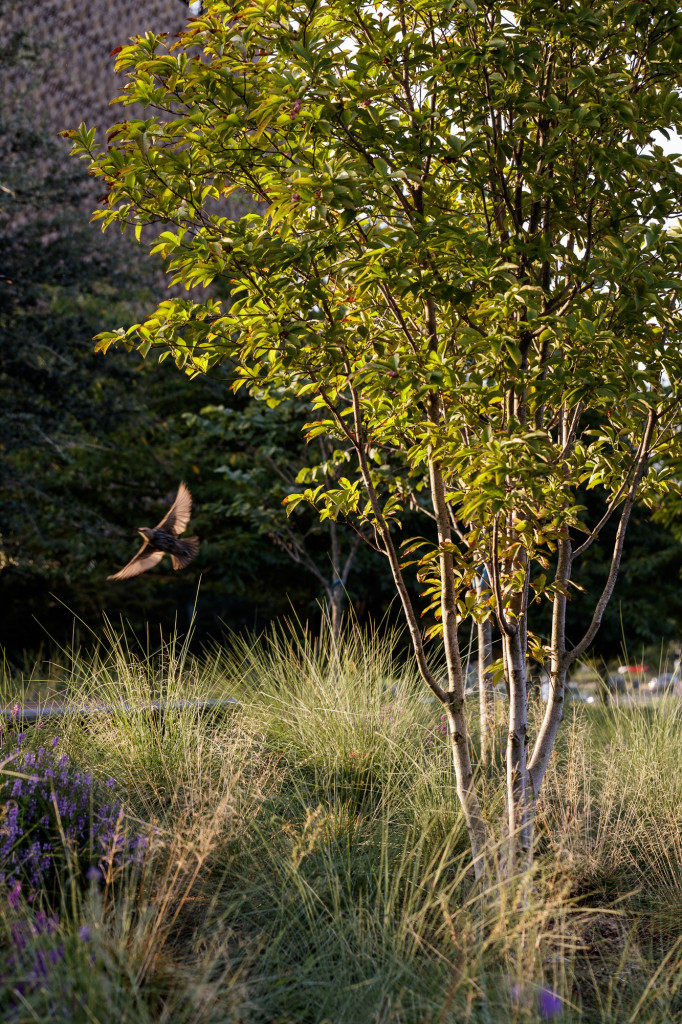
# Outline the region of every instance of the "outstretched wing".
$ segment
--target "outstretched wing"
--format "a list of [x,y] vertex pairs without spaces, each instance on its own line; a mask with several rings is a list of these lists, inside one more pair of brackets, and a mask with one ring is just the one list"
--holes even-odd
[[192,502],[191,495],[184,482],[181,482],[175,499],[169,511],[159,524],[157,525],[156,529],[163,529],[176,535],[177,536],[184,532],[191,518]]
[[121,580],[133,577],[142,573],[153,567],[162,559],[164,551],[148,551],[148,544],[146,540],[134,557],[129,562],[125,567],[115,574],[108,576],[107,580]]

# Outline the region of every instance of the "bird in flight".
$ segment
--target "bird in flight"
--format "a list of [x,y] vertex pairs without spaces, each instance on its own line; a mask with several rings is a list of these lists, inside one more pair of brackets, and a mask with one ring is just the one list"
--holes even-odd
[[145,572],[160,562],[166,552],[170,554],[172,565],[175,570],[183,568],[197,555],[199,542],[197,537],[190,537],[183,540],[178,538],[186,528],[191,517],[192,501],[189,489],[181,482],[175,499],[167,514],[155,528],[139,527],[137,532],[144,538],[142,546],[128,564],[118,572],[107,577],[110,580],[121,580],[130,578]]

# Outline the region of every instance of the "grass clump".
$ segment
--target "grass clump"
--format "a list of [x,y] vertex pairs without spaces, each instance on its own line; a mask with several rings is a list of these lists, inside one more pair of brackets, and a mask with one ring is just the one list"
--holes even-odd
[[[63,844],[59,887],[50,896],[45,887],[5,885],[0,891],[3,908],[0,1020],[137,1021],[430,1024],[528,1022],[540,1020],[673,1023],[682,1015],[682,956],[671,906],[681,899],[679,859],[682,716],[672,701],[651,709],[575,707],[565,727],[539,809],[539,853],[534,870],[501,885],[475,888],[437,703],[430,701],[409,662],[399,659],[395,640],[352,631],[339,643],[281,631],[196,658],[179,641],[142,654],[117,635],[90,658],[79,655],[61,669],[60,688],[72,706],[100,703],[115,710],[88,718],[68,717],[59,726],[59,749],[92,780],[91,823],[104,792],[119,803],[130,833],[148,837],[141,857],[117,857],[98,844],[99,877],[77,880],[76,844],[64,832],[50,842]],[[50,725],[26,731],[21,757],[49,742]],[[235,697],[237,704],[202,710],[193,700]],[[163,714],[152,703],[167,701]]]

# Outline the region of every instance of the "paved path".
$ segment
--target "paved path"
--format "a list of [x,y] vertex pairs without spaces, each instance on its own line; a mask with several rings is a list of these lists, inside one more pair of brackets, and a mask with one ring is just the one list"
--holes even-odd
[[116,712],[148,711],[154,716],[162,715],[169,710],[175,711],[190,708],[196,709],[200,714],[219,708],[235,707],[239,703],[235,698],[219,699],[176,701],[155,700],[145,704],[126,701],[113,705],[103,703],[85,704],[71,704],[53,701],[42,704],[35,701],[29,701],[0,708],[0,718],[23,725],[29,725],[56,719],[72,718],[85,719],[104,714],[112,714]]

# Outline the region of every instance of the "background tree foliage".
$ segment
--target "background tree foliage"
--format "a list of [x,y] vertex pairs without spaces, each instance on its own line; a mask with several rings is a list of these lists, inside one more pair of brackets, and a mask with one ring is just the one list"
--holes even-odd
[[[280,409],[257,425],[248,396],[230,396],[219,367],[211,379],[197,379],[188,387],[173,369],[121,353],[105,360],[94,352],[93,336],[104,327],[136,319],[164,286],[159,267],[142,259],[139,248],[125,239],[98,239],[87,223],[93,183],[67,158],[62,144],[49,138],[28,94],[0,111],[0,557],[0,643],[12,657],[39,647],[51,636],[63,642],[71,637],[74,613],[98,630],[103,610],[115,621],[121,613],[143,634],[147,622],[184,628],[194,603],[199,577],[203,578],[198,611],[198,636],[219,635],[223,628],[263,628],[272,618],[293,612],[316,618],[325,592],[270,539],[277,522],[286,530],[280,478],[262,462],[244,458],[252,443],[262,446],[266,433],[277,443],[277,459],[300,461],[301,438]],[[105,578],[133,552],[136,526],[158,521],[183,476],[194,493],[197,529],[203,539],[200,557],[191,571],[175,577],[170,571],[143,578],[123,589]],[[3,62],[30,61],[38,74],[44,54],[19,32],[4,44]],[[219,433],[199,411],[222,402],[237,421],[254,424],[252,432]],[[361,613],[367,608],[380,617],[390,597],[389,586],[369,588],[358,579],[352,594]],[[312,552],[323,572],[330,565],[323,538],[317,537]],[[243,497],[248,490],[267,510],[267,526]],[[239,482],[216,472],[231,463],[240,465]]]
[[[8,647],[35,646],[41,636],[34,615],[49,632],[73,618],[51,597],[52,592],[79,614],[95,621],[105,606],[114,617],[125,607],[134,621],[142,622],[144,614],[165,617],[162,602],[155,602],[146,582],[132,595],[119,594],[102,584],[108,570],[124,557],[139,516],[154,515],[177,479],[189,469],[181,454],[173,412],[178,395],[177,380],[136,360],[117,359],[107,364],[93,352],[91,337],[102,322],[129,318],[156,293],[154,273],[143,266],[129,245],[96,245],[83,216],[84,178],[66,165],[61,147],[45,139],[41,128],[20,112],[4,111],[0,126],[0,178],[7,189],[0,201],[0,506],[3,570],[0,577],[3,607],[2,640]],[[191,408],[192,394],[183,389],[182,406]],[[202,402],[212,393],[204,384]]]

